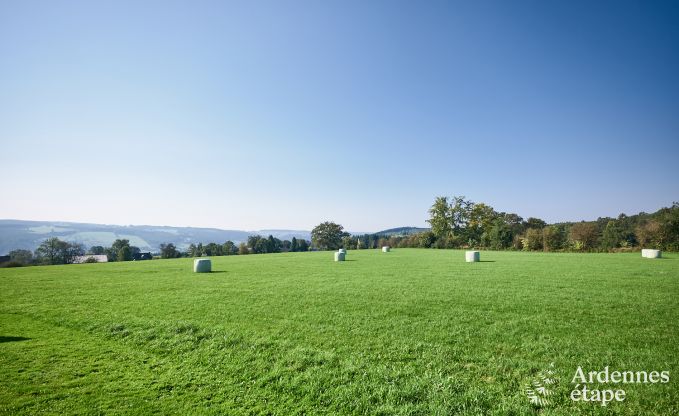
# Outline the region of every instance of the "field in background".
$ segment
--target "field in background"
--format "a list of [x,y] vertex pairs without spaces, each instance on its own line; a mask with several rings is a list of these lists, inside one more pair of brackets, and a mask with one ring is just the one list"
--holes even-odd
[[[334,263],[330,252],[213,257],[213,274],[192,274],[192,259],[0,269],[0,413],[94,413],[99,412],[253,414],[477,414],[520,415],[536,412],[524,394],[525,385],[553,361],[559,382],[552,403],[540,414],[678,414],[679,404],[679,255],[670,253],[660,260],[641,259],[640,254],[560,254],[482,251],[481,263],[465,263],[463,251],[396,249],[388,254],[376,250],[350,251],[345,263]],[[573,387],[570,382],[578,365],[587,370],[670,370],[670,384],[608,386],[604,388],[625,388],[627,400],[604,407],[593,403],[572,403],[567,396]]]

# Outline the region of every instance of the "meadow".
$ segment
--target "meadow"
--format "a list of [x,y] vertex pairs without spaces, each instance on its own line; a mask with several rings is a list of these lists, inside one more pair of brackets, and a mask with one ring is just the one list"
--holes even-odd
[[[213,258],[213,274],[193,274],[191,259],[0,269],[0,414],[179,414],[476,415],[679,414],[679,254],[669,253],[659,260],[642,259],[639,253],[602,254],[482,252],[481,263],[464,263],[464,252],[451,250],[395,249],[388,254],[375,250],[349,251],[346,262],[332,262],[332,252],[291,253]],[[670,383],[605,385],[600,388],[624,388],[626,401],[601,404],[570,401],[571,381],[578,366],[588,370],[670,371]],[[529,402],[524,387],[552,363],[556,374],[550,403],[539,408]]]

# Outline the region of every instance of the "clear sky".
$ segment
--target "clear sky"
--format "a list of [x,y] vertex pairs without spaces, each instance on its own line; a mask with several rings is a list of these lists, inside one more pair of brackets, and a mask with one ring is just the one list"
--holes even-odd
[[589,219],[655,210],[679,198],[679,2],[634,1],[425,1],[240,1],[4,1],[0,3],[0,218],[253,229],[276,228],[309,229],[323,220],[333,220],[354,231],[372,231],[406,225],[424,226],[429,206],[437,195],[463,195],[501,210],[553,221]]

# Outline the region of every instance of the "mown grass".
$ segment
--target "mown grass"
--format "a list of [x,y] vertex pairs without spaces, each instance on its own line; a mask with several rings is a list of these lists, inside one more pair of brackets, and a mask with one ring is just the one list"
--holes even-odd
[[[482,252],[482,263],[467,264],[461,251],[398,249],[386,254],[375,250],[350,251],[345,263],[334,263],[330,252],[222,257],[213,259],[214,274],[192,274],[191,259],[0,269],[0,412],[8,414],[95,414],[99,413],[164,414],[420,414],[570,415],[575,414],[679,414],[679,256],[670,253],[660,260],[642,259],[639,254],[564,254]],[[600,386],[626,389],[627,400],[604,407],[593,403],[572,403],[568,397],[577,365],[587,370],[670,370],[669,384]],[[539,409],[530,404],[524,392],[525,384],[553,361],[558,379],[551,405]]]

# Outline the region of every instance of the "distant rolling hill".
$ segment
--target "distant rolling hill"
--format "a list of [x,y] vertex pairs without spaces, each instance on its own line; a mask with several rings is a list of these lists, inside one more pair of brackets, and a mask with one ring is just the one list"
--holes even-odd
[[400,236],[405,236],[419,233],[431,230],[429,228],[409,227],[400,227],[381,231],[373,233],[381,237]]
[[57,237],[64,240],[81,243],[87,248],[96,245],[109,246],[117,239],[129,239],[131,245],[136,246],[145,251],[157,251],[161,243],[173,243],[180,249],[185,249],[192,243],[207,243],[211,242],[222,243],[230,239],[236,243],[246,241],[248,236],[258,234],[265,236],[271,235],[282,240],[296,238],[310,239],[310,232],[302,230],[270,230],[248,231],[205,228],[133,225],[126,226],[62,222],[31,221],[12,220],[0,220],[0,256],[14,249],[22,249],[35,250],[41,242],[50,237]]
[[[0,256],[14,249],[27,249],[33,251],[47,238],[54,237],[73,242],[82,243],[86,249],[94,245],[109,246],[117,239],[129,239],[131,245],[136,246],[145,251],[157,252],[161,243],[174,243],[179,249],[184,250],[191,244],[215,242],[220,243],[230,240],[236,243],[247,241],[248,236],[258,234],[264,236],[272,235],[282,240],[290,240],[294,237],[310,240],[310,232],[303,230],[284,230],[278,229],[250,231],[209,228],[133,225],[126,226],[65,222],[9,220],[0,220]],[[352,235],[369,234],[376,234],[383,237],[408,235],[429,230],[427,228],[409,227],[399,227],[373,233],[351,232]]]

